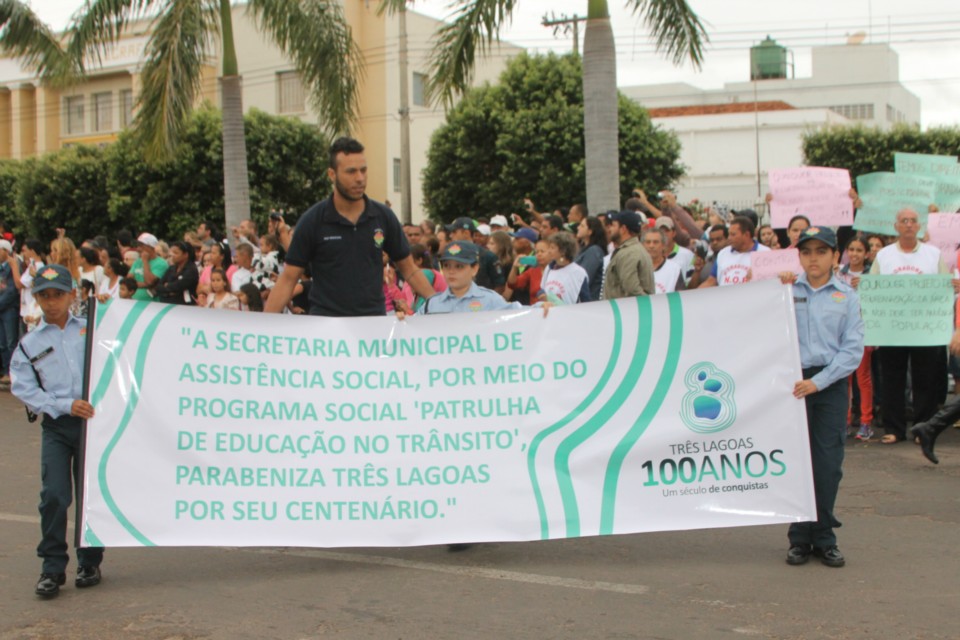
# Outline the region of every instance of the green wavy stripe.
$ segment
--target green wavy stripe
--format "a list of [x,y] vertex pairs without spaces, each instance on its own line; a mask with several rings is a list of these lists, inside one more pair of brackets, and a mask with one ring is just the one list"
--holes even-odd
[[[117,335],[113,340],[113,344],[108,349],[108,356],[95,389],[91,396],[90,403],[96,408],[108,389],[119,361],[119,357],[135,325],[139,318],[151,303],[147,301],[138,301],[124,320]],[[100,316],[98,311],[97,327],[99,327]]]
[[103,547],[104,545],[87,524],[84,532],[84,539],[90,546],[95,547]]
[[130,387],[128,403],[117,429],[104,451],[98,470],[98,478],[102,495],[109,509],[124,528],[144,546],[156,546],[138,530],[121,511],[113,498],[108,485],[106,472],[110,457],[128,425],[139,399],[144,369],[149,346],[159,325],[167,314],[174,309],[177,305],[164,305],[163,309],[156,314],[147,327],[139,344],[134,369],[134,380]]
[[100,303],[99,301],[96,305],[95,316],[95,328],[99,329],[101,323],[111,303],[112,299],[107,299],[107,301]]
[[667,352],[662,371],[649,400],[634,424],[621,440],[613,452],[606,473],[602,497],[600,535],[609,535],[613,533],[616,501],[619,479],[623,463],[627,455],[641,437],[662,405],[676,372],[683,340],[683,314],[682,303],[678,293],[669,293],[667,297],[670,314],[670,335]]
[[544,439],[563,427],[582,413],[596,398],[606,385],[614,370],[622,341],[622,321],[620,312],[616,303],[609,301],[614,320],[613,342],[609,359],[605,369],[594,388],[588,395],[572,412],[556,423],[538,433],[531,442],[528,452],[527,461],[528,469],[541,523],[541,539],[549,539],[549,527],[545,504],[537,477],[535,459],[540,445]]
[[645,367],[651,342],[653,322],[652,306],[648,296],[637,297],[639,333],[629,368],[615,391],[597,413],[579,428],[566,437],[558,446],[555,456],[556,475],[564,509],[567,529],[567,537],[580,537],[581,526],[579,510],[575,490],[570,471],[570,457],[573,451],[607,424],[635,390],[638,381]]

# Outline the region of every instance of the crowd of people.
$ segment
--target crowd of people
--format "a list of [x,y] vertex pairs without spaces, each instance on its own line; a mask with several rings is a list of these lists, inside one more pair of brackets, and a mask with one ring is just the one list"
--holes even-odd
[[[70,494],[70,464],[80,450],[74,439],[65,448],[55,435],[92,416],[95,409],[77,396],[76,356],[48,377],[49,390],[26,372],[53,350],[41,350],[52,325],[63,331],[82,316],[91,299],[104,302],[117,298],[248,312],[288,313],[338,317],[463,312],[536,305],[545,307],[738,285],[751,280],[751,253],[796,246],[805,273],[782,276],[807,295],[796,297],[804,380],[798,381],[793,394],[807,401],[819,519],[810,526],[791,528],[789,564],[802,564],[814,552],[829,566],[843,566],[831,529],[838,525],[832,512],[843,457],[834,444],[822,450],[812,434],[835,429],[837,413],[848,426],[848,435],[869,442],[879,421],[886,432],[881,442],[895,444],[907,438],[907,392],[912,385],[912,434],[930,462],[937,462],[933,443],[955,413],[936,413],[947,392],[947,350],[939,347],[863,347],[863,330],[855,291],[863,274],[950,273],[938,250],[918,239],[918,215],[908,208],[896,214],[896,238],[821,229],[799,214],[781,231],[762,223],[755,210],[730,211],[722,206],[681,205],[669,190],[652,199],[638,188],[619,211],[591,212],[581,202],[543,212],[528,198],[523,211],[457,218],[445,226],[430,220],[402,225],[388,206],[365,196],[367,167],[362,144],[343,137],[330,147],[328,176],[334,187],[332,195],[304,212],[292,228],[281,213],[271,213],[264,229],[249,219],[224,234],[209,220],[177,240],[165,243],[147,229],[85,239],[78,243],[60,228],[51,242],[15,238],[0,227],[0,389],[12,389],[33,413],[44,413],[44,461],[61,471],[44,480],[41,506],[44,570],[35,592],[45,598],[57,594],[66,564],[65,516]],[[84,551],[76,586],[97,585],[102,554]],[[834,307],[828,315],[813,313],[832,290]],[[949,347],[960,353],[960,336]],[[848,384],[855,400],[848,403]]]

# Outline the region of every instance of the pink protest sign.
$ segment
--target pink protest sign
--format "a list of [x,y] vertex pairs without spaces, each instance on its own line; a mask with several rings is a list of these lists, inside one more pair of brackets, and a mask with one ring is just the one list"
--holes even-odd
[[751,253],[751,281],[758,281],[779,278],[779,274],[786,271],[799,275],[803,272],[799,259],[799,251],[795,248],[785,249]]
[[786,228],[790,219],[796,215],[806,215],[813,225],[832,226],[848,226],[853,224],[853,203],[850,197],[851,182],[849,172],[845,169],[817,167],[799,167],[801,168],[775,169],[769,171],[769,187],[773,198],[770,203],[771,223],[774,228]]
[[960,214],[954,213],[930,213],[928,217],[927,227],[929,235],[929,243],[938,248],[946,264],[952,268],[956,265],[956,258],[958,247],[960,243]]

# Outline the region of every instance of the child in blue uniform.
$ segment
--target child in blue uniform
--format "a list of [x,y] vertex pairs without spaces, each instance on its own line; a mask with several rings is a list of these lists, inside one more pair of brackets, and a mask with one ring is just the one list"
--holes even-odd
[[[862,358],[864,330],[856,291],[836,278],[832,271],[837,255],[836,234],[828,228],[810,227],[802,232],[797,245],[804,273],[796,280],[793,291],[796,313],[803,379],[794,385],[794,397],[805,400],[817,507],[817,520],[790,525],[788,536],[790,545],[786,560],[791,566],[807,563],[811,554],[818,556],[826,566],[843,567],[845,560],[836,543],[834,528],[841,526],[833,512],[842,472],[845,440],[848,396],[847,377],[857,369]],[[784,274],[781,278],[788,282],[794,279],[793,274]]]
[[[440,257],[441,270],[448,286],[446,290],[431,297],[417,310],[416,315],[431,314],[469,312],[524,308],[519,302],[508,302],[497,292],[478,285],[473,281],[479,270],[479,247],[473,243],[468,241],[456,241],[447,245]],[[455,552],[470,548],[470,544],[458,543],[448,545],[449,550]],[[534,306],[543,306],[545,317],[552,303],[545,302]]]
[[[81,397],[85,366],[86,320],[75,317],[69,311],[76,295],[70,271],[60,265],[44,266],[34,278],[31,290],[43,313],[43,318],[35,330],[25,335],[11,359],[11,391],[35,414],[42,414],[41,469],[41,500],[39,506],[42,538],[36,553],[43,559],[42,572],[34,591],[37,595],[46,598],[55,597],[66,580],[65,570],[69,559],[67,552],[67,516],[75,491],[79,494],[79,475],[82,421],[94,417],[93,407]],[[99,584],[101,576],[99,567],[103,556],[103,548],[77,549],[78,568],[74,586],[82,588]]]

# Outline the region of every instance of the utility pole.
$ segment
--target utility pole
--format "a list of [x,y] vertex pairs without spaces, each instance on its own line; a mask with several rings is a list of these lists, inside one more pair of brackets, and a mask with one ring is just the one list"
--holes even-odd
[[412,195],[410,133],[410,115],[408,59],[408,45],[406,15],[406,7],[404,3],[398,12],[399,26],[399,40],[400,100],[401,156],[400,168],[401,176],[401,221],[408,224],[412,222]]
[[587,17],[575,16],[569,17],[564,14],[558,16],[552,12],[550,16],[544,15],[542,19],[542,26],[553,28],[554,37],[558,36],[561,32],[566,35],[572,32],[573,36],[573,50],[574,54],[579,56],[579,22],[586,22]]

